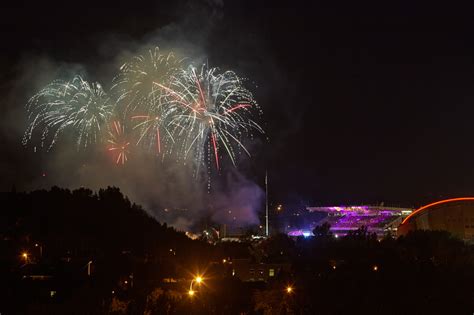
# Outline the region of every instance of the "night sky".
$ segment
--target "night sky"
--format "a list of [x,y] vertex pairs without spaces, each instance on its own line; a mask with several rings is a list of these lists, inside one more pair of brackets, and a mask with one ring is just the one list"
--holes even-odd
[[252,147],[254,157],[244,160],[240,167],[247,177],[263,186],[263,176],[268,168],[272,200],[296,204],[381,203],[411,206],[446,197],[474,195],[474,21],[471,7],[467,4],[448,7],[449,1],[439,5],[433,2],[405,1],[399,4],[377,1],[363,4],[358,1],[193,1],[114,1],[112,6],[85,0],[80,2],[58,2],[40,1],[33,4],[20,1],[1,4],[0,17],[1,52],[0,56],[1,120],[0,132],[1,150],[0,163],[1,189],[30,189],[42,174],[44,155],[41,160],[21,146],[21,130],[25,128],[24,104],[37,87],[36,83],[46,65],[79,65],[92,79],[101,81],[110,74],[121,51],[128,44],[131,51],[143,44],[184,47],[185,52],[206,58],[213,66],[232,69],[248,79],[249,87],[264,110],[264,125],[268,138],[264,137]]

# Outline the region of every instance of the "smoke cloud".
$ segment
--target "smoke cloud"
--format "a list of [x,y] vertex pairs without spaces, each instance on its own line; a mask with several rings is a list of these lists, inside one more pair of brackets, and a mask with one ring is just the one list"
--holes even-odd
[[253,182],[247,179],[237,171],[227,173],[227,182],[224,190],[219,192],[215,198],[214,205],[216,210],[211,217],[214,221],[231,225],[235,225],[239,226],[246,225],[258,224],[258,217],[256,211],[261,207],[264,195],[263,190]]

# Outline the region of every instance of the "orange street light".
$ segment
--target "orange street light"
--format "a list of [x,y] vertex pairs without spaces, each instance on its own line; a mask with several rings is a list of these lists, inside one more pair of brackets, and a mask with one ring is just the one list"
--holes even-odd
[[203,280],[202,276],[196,276],[195,278],[191,280],[190,286],[188,292],[189,296],[193,297],[192,296],[196,293],[195,292],[193,288],[193,284],[196,283],[199,285],[203,282]]
[[293,293],[294,290],[292,286],[287,286],[286,289],[286,293],[289,294]]

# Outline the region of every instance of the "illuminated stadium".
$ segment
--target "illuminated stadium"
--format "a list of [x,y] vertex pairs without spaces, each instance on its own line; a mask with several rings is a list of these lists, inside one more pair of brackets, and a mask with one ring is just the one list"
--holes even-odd
[[442,230],[447,231],[459,238],[470,242],[474,242],[474,197],[462,197],[443,200],[431,203],[421,207],[404,219],[397,232],[398,235],[404,235],[410,231],[415,230]]
[[293,236],[311,236],[315,226],[327,223],[331,226],[331,231],[336,237],[345,235],[352,231],[356,230],[363,226],[367,228],[368,232],[377,234],[378,238],[388,233],[395,234],[398,227],[405,218],[412,213],[412,209],[405,208],[378,206],[370,206],[364,205],[362,206],[342,206],[320,207],[307,207],[305,212],[309,215],[313,213],[321,213],[326,215],[323,219],[303,227],[288,229],[288,235]]

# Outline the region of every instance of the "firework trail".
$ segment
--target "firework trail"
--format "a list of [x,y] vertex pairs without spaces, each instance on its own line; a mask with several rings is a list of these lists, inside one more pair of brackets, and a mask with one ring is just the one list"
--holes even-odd
[[40,133],[41,137],[41,146],[48,145],[48,151],[55,144],[59,136],[64,132],[69,129],[73,130],[76,142],[78,148],[85,147],[93,143],[100,142],[103,127],[108,121],[112,115],[114,108],[114,103],[104,91],[102,87],[99,83],[94,83],[90,84],[79,76],[75,76],[71,81],[54,81],[48,85],[32,97],[27,104],[27,108],[29,124],[23,138],[23,144],[25,145],[32,139],[36,132]]
[[117,120],[114,120],[110,128],[108,141],[109,145],[108,151],[114,153],[114,159],[116,164],[120,164],[124,165],[128,160],[128,156],[130,152],[130,142],[127,135],[125,131],[125,126]]
[[168,116],[166,122],[167,129],[171,132],[172,136],[176,141],[177,151],[184,160],[190,157],[204,163],[207,155],[207,160],[214,160],[216,169],[220,169],[220,159],[223,153],[226,153],[234,165],[236,164],[236,154],[243,151],[250,156],[242,141],[244,137],[253,138],[253,131],[263,133],[263,129],[254,121],[256,114],[261,114],[261,110],[253,98],[251,92],[244,87],[240,78],[232,71],[219,72],[217,68],[209,68],[205,64],[198,70],[193,66],[189,66],[172,79],[170,89],[163,89],[166,93],[162,96],[166,99],[165,104],[171,108],[167,111],[173,114]]

